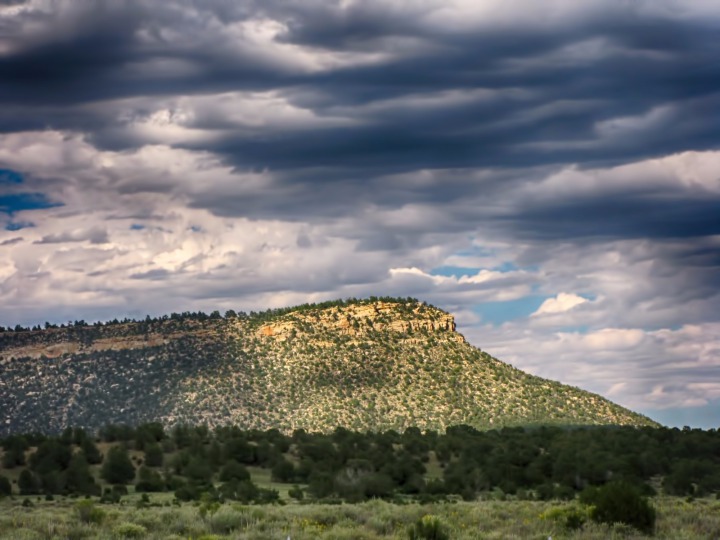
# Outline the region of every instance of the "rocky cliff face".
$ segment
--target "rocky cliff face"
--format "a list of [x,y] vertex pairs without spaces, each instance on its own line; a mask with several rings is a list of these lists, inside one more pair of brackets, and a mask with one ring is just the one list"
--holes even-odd
[[141,349],[165,345],[173,341],[189,335],[213,333],[211,328],[188,328],[181,331],[173,331],[171,323],[156,332],[147,332],[138,327],[138,323],[99,327],[50,329],[41,331],[15,332],[0,335],[0,365],[14,359],[26,358],[35,359],[46,358],[50,359],[61,358],[67,355],[99,353],[105,351],[115,351]]
[[301,335],[305,335],[320,328],[340,335],[360,338],[371,332],[389,332],[408,335],[422,331],[430,333],[442,332],[449,333],[457,342],[464,342],[463,336],[456,333],[456,327],[453,316],[436,308],[419,303],[410,306],[387,302],[376,302],[369,304],[339,306],[312,313],[292,312],[275,321],[262,325],[255,333],[261,337],[269,337],[279,341],[285,341]]

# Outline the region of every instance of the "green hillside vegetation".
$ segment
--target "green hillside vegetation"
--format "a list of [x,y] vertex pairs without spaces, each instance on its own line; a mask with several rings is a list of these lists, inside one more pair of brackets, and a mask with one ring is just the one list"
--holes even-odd
[[167,426],[184,423],[214,426],[232,423],[244,429],[277,429],[285,434],[297,429],[328,432],[339,426],[358,431],[404,430],[409,427],[441,431],[452,425],[465,424],[480,429],[527,425],[657,425],[652,421],[590,393],[524,373],[468,344],[455,330],[454,320],[448,313],[413,299],[374,298],[333,302],[258,313],[186,313],[135,321],[128,320],[89,325],[82,321],[61,327],[4,329],[0,334],[0,435],[24,432],[60,433],[68,425],[94,430],[106,424],[137,424],[158,421]]

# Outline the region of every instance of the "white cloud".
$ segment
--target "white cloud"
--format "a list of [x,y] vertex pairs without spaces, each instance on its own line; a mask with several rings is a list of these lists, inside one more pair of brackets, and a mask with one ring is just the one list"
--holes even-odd
[[538,182],[534,181],[527,183],[522,196],[527,200],[536,202],[540,200],[550,201],[560,196],[564,198],[579,197],[590,199],[596,196],[619,195],[632,195],[644,192],[668,193],[680,191],[697,196],[720,193],[720,177],[715,173],[720,165],[720,151],[688,151],[659,158],[649,159],[609,168],[579,169],[575,166],[567,166]]
[[677,329],[646,330],[638,328],[602,328],[587,333],[575,332],[560,332],[550,333],[532,328],[521,320],[496,327],[485,325],[462,328],[469,340],[495,356],[531,373],[577,386],[609,397],[622,405],[641,411],[706,405],[718,397],[718,385],[703,378],[717,378],[720,363],[720,323],[710,323],[683,326]]
[[583,344],[592,350],[597,350],[605,352],[612,351],[619,351],[636,348],[643,340],[646,334],[641,330],[637,329],[628,329],[606,328],[582,336]]
[[515,300],[527,296],[532,290],[533,283],[538,282],[539,276],[523,271],[515,271],[501,272],[482,269],[474,275],[460,277],[429,274],[418,268],[390,268],[390,276],[392,285],[391,290],[395,288],[411,291],[407,294],[441,302],[452,305],[467,306],[480,302],[497,302]]
[[569,293],[560,293],[554,298],[550,298],[544,301],[542,304],[531,316],[537,316],[545,314],[553,314],[566,312],[571,310],[577,306],[588,301],[587,299],[577,295]]

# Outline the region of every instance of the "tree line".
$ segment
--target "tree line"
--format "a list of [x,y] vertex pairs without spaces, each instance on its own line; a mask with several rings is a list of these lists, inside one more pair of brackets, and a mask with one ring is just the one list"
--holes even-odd
[[168,321],[200,321],[224,319],[228,320],[237,319],[264,322],[292,312],[304,312],[312,310],[320,310],[335,307],[343,307],[356,304],[366,304],[378,302],[393,303],[401,305],[420,304],[418,299],[411,297],[404,298],[371,296],[363,299],[351,298],[314,303],[307,303],[295,306],[280,308],[271,308],[260,312],[253,311],[247,312],[230,309],[225,311],[224,315],[217,309],[208,314],[202,311],[186,311],[179,313],[175,312],[155,317],[148,315],[144,318],[135,319],[127,317],[120,319],[116,318],[106,321],[87,322],[82,319],[60,323],[52,323],[47,321],[42,325],[38,324],[30,326],[16,325],[7,327],[0,325],[0,333],[11,332],[26,332],[53,329],[86,328],[98,328],[106,326],[133,324],[156,324]]
[[[296,499],[360,501],[373,498],[437,501],[452,496],[473,500],[479,496],[508,497],[527,499],[572,499],[582,492],[619,480],[648,496],[659,486],[667,495],[700,496],[720,493],[720,431],[670,428],[601,427],[571,429],[548,427],[479,431],[467,426],[451,427],[443,434],[410,428],[403,432],[361,433],[339,428],[328,435],[297,430],[289,435],[276,431],[243,430],[234,426],[215,427],[178,425],[168,430],[156,422],[138,426],[108,425],[93,434],[79,428],[69,428],[56,437],[37,434],[15,435],[1,439],[3,470],[21,469],[15,490],[0,470],[0,493],[7,495],[14,491],[23,495],[101,495],[110,499],[122,496],[130,483],[143,492],[173,491],[179,500],[193,500],[205,495],[224,500],[271,502],[278,499],[277,492],[259,487],[252,479],[248,467],[268,469],[273,480],[295,486],[290,492]],[[103,493],[100,482],[108,486]]]

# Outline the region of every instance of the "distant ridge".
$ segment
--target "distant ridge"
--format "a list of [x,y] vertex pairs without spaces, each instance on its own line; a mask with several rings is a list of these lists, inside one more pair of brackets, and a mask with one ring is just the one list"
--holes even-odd
[[143,321],[0,333],[0,434],[35,431],[57,432],[70,425],[96,429],[108,423],[136,424],[141,422],[235,424],[243,428],[330,431],[339,425],[354,430],[403,430],[410,426],[440,431],[451,425],[467,424],[479,429],[524,425],[659,425],[652,421],[592,393],[524,373],[470,345],[456,330],[452,315],[414,299],[372,298],[301,306],[255,314],[179,314]]

